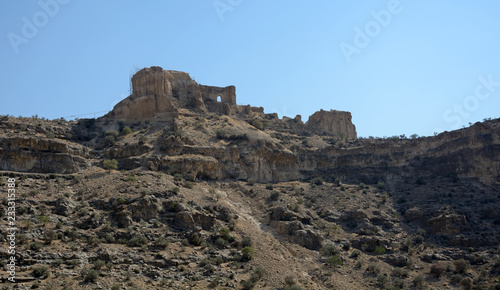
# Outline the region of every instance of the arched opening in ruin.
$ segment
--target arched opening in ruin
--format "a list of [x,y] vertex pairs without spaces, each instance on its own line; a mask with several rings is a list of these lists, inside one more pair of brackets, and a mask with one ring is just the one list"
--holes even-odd
[[217,96],[217,102],[221,102],[222,101],[222,97],[220,96],[221,95]]

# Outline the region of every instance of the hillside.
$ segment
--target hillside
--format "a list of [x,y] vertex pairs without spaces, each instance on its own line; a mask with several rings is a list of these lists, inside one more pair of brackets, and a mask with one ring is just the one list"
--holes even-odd
[[[477,123],[467,128],[430,137],[358,138],[349,112],[319,110],[304,123],[300,117],[279,119],[277,114],[265,114],[263,108],[237,105],[234,86],[222,88],[199,85],[186,74],[153,67],[139,71],[133,78],[134,92],[103,118],[72,121],[0,116],[0,186],[5,193],[1,213],[5,221],[8,214],[7,188],[15,178],[16,252],[18,289],[209,289],[462,289],[500,289],[500,119]],[[5,267],[10,258],[8,223],[2,224],[2,262]]]

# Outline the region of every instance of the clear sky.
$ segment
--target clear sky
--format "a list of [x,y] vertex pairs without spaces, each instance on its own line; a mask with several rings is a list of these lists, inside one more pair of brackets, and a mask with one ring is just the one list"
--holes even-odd
[[237,89],[237,104],[263,106],[266,112],[293,117],[299,113],[306,122],[309,115],[320,109],[331,109],[351,111],[359,136],[431,135],[436,131],[452,130],[489,117],[500,118],[500,0],[473,1],[457,0],[426,1],[420,0],[299,1],[229,0],[165,0],[161,1],[103,0],[0,0],[0,114],[47,117],[51,119],[111,110],[114,104],[129,95],[129,78],[134,69],[153,66],[188,72],[198,83],[217,86],[235,85]]

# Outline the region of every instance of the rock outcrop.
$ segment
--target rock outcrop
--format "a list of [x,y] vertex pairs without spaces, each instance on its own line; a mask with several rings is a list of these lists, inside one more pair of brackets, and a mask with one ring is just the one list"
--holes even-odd
[[132,83],[133,91],[131,95],[117,104],[110,113],[104,117],[117,120],[144,120],[158,118],[168,120],[172,120],[177,117],[179,108],[189,106],[195,107],[203,110],[206,109],[205,102],[220,103],[221,106],[225,106],[236,105],[236,95],[234,86],[222,87],[207,86],[198,84],[190,77],[188,73],[169,70],[164,70],[160,67],[154,66],[149,68],[145,68],[136,73],[132,78]]
[[340,136],[349,139],[356,139],[357,137],[356,127],[352,122],[352,117],[350,112],[341,111],[333,110],[328,111],[320,110],[309,117],[306,126],[310,131],[319,134],[325,132],[336,136]]
[[85,169],[91,166],[91,150],[84,146],[74,143],[61,140],[31,138],[29,137],[0,138],[0,170],[26,172],[53,173],[74,173]]

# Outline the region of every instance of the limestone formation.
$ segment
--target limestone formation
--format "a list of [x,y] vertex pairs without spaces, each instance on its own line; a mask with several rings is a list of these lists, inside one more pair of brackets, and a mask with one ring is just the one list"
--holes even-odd
[[344,137],[348,139],[356,139],[357,135],[355,126],[352,122],[352,117],[350,112],[341,111],[333,110],[328,111],[320,110],[309,117],[306,125],[309,130],[315,133],[319,133],[326,132],[330,134],[339,136]]
[[230,105],[236,105],[236,95],[234,86],[222,87],[199,85],[190,77],[188,73],[169,70],[164,70],[160,67],[154,66],[149,68],[145,68],[136,73],[132,78],[132,85],[133,91],[131,95],[117,104],[105,117],[117,120],[141,120],[159,118],[169,120],[175,119],[178,115],[179,108],[187,106],[193,106],[204,110],[207,102],[218,104],[222,107]]
[[56,140],[38,139],[26,137],[18,137],[6,138],[0,137],[0,170],[27,172],[54,173],[75,173],[90,167],[92,154],[90,149],[82,145],[60,140]]

